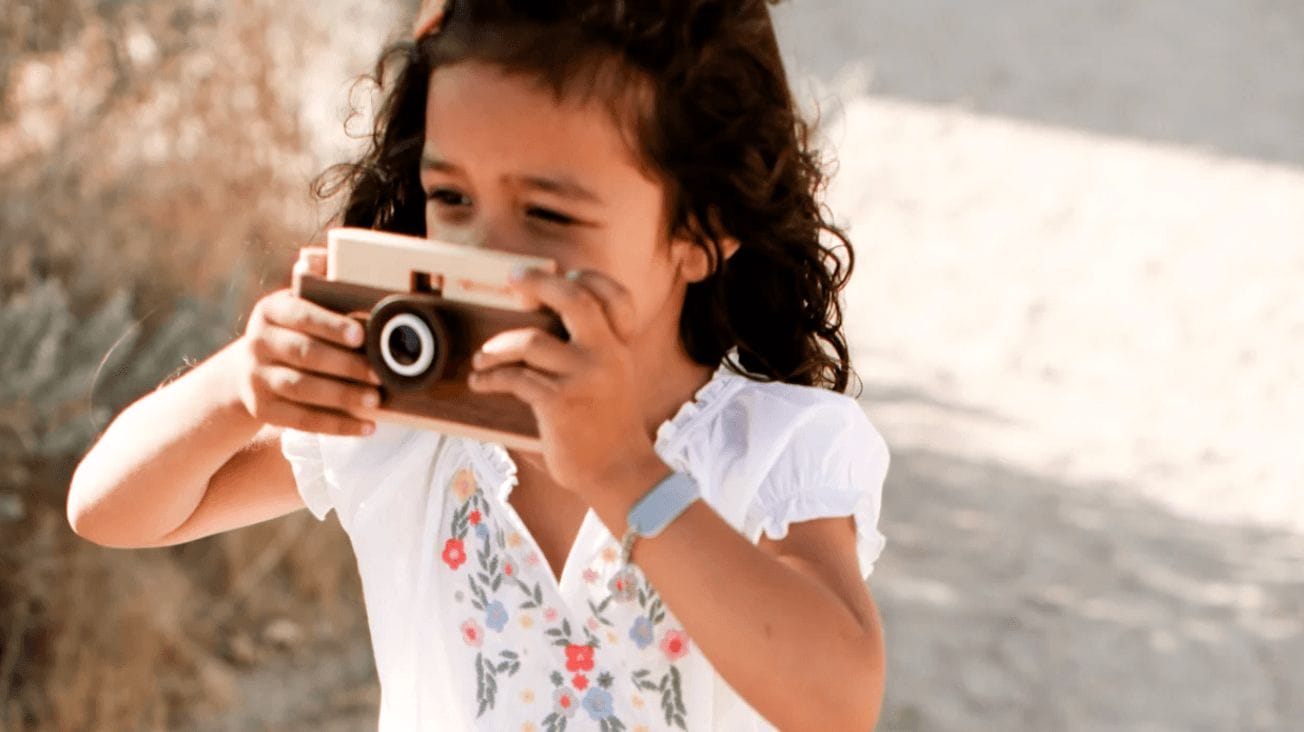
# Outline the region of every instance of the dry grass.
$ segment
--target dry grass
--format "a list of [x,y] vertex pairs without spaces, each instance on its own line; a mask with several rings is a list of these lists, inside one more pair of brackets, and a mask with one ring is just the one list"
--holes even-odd
[[94,547],[71,534],[62,511],[71,470],[112,413],[238,333],[242,315],[256,295],[284,281],[294,248],[314,234],[315,216],[303,181],[317,162],[308,159],[285,75],[295,71],[298,45],[284,42],[295,13],[266,0],[93,3],[88,0],[44,0],[19,4],[0,26],[0,340],[0,479],[0,577],[0,729],[164,729],[238,701],[238,673],[276,654],[262,630],[277,619],[299,618],[304,643],[364,634],[351,553],[338,532],[303,515],[181,547],[128,553]]

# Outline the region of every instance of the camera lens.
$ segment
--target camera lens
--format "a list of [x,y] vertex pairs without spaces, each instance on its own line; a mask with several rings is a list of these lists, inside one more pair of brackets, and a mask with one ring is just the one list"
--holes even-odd
[[406,377],[417,377],[422,375],[436,362],[437,346],[434,335],[429,325],[420,317],[412,313],[399,313],[385,322],[380,338],[381,355],[386,366],[396,374]]
[[394,360],[405,366],[409,366],[419,360],[421,352],[421,340],[415,331],[410,326],[403,326],[393,330],[388,340],[387,347]]

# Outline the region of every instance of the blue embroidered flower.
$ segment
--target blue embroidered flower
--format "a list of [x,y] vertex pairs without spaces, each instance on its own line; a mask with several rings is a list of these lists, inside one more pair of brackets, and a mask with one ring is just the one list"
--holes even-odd
[[608,691],[599,687],[593,687],[588,690],[583,699],[583,706],[593,720],[601,721],[613,715],[612,696]]
[[501,601],[493,600],[486,608],[486,616],[485,625],[497,632],[502,632],[508,620],[508,615],[504,606]]
[[489,534],[489,529],[487,525],[480,523],[475,526],[475,532],[478,538],[483,539],[488,538]]
[[650,619],[646,616],[638,616],[635,621],[629,632],[630,639],[633,640],[639,649],[644,649],[653,643],[653,625]]

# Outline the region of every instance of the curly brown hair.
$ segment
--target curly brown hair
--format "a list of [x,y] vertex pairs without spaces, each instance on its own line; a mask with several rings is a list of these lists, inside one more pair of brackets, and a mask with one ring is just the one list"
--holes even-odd
[[[324,198],[347,189],[340,223],[425,236],[424,197],[418,174],[430,74],[438,67],[468,60],[484,62],[544,84],[560,97],[580,95],[604,101],[619,124],[641,165],[666,187],[667,231],[693,239],[712,259],[712,275],[688,287],[679,330],[686,351],[697,363],[716,366],[735,348],[738,362],[728,367],[753,378],[846,390],[852,375],[839,298],[855,263],[849,240],[817,200],[827,181],[807,123],[798,112],[787,81],[766,0],[452,0],[439,31],[388,47],[368,79],[385,90],[387,76],[394,75],[377,113],[368,150],[360,160],[332,168],[317,181],[316,192]],[[731,238],[741,245],[731,257],[723,257],[723,243]]]

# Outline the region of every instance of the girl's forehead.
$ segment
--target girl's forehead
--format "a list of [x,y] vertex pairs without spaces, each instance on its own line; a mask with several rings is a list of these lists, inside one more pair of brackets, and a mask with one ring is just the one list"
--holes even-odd
[[513,73],[486,63],[468,61],[438,68],[431,74],[426,109],[425,151],[457,164],[459,159],[482,164],[514,161],[564,164],[566,168],[614,172],[620,168],[643,175],[632,146],[637,143],[611,111],[611,106],[595,94],[560,94],[526,73]]

